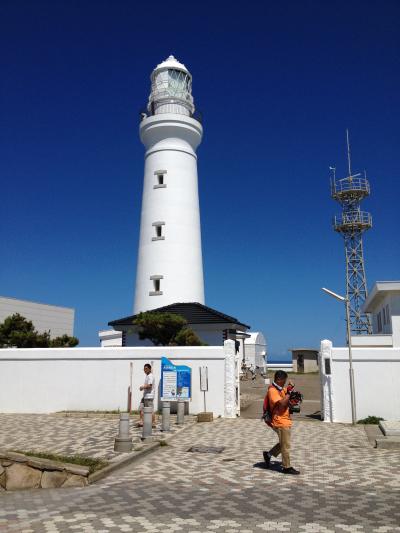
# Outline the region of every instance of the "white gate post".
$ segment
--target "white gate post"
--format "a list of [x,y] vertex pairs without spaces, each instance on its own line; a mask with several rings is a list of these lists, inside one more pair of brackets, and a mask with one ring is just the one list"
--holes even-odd
[[324,422],[334,422],[334,395],[332,379],[332,342],[328,340],[322,340],[319,355],[319,361],[321,384],[321,416]]
[[233,340],[226,340],[224,343],[225,365],[225,418],[236,418],[237,414],[236,383],[235,360],[236,355],[235,352],[235,344]]

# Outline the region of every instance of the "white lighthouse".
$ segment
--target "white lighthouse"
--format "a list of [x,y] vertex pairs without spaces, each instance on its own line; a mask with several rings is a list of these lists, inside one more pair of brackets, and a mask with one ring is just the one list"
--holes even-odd
[[204,303],[204,292],[196,149],[202,140],[202,125],[193,117],[195,109],[191,92],[192,78],[185,66],[171,56],[167,60],[157,66],[151,74],[151,91],[146,113],[142,115],[140,126],[140,137],[146,149],[140,232],[134,306],[134,313],[153,309],[177,302],[195,302]]

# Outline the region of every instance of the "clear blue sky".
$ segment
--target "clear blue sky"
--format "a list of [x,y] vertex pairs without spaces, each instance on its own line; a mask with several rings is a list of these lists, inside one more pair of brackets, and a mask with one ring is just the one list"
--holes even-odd
[[195,103],[204,116],[204,140],[198,152],[206,304],[238,318],[266,335],[271,357],[283,357],[291,346],[318,346],[322,337],[344,342],[344,312],[339,303],[320,292],[321,285],[344,292],[344,247],[341,237],[331,229],[331,216],[340,210],[330,198],[328,166],[336,163],[339,175],[346,173],[345,128],[350,128],[354,169],[367,169],[373,195],[364,204],[373,216],[374,226],[364,238],[368,286],[376,280],[399,279],[400,250],[399,241],[400,3],[396,1],[299,1],[221,2],[41,1],[2,0],[0,7],[1,83],[0,87],[1,255],[0,294],[76,308],[76,334],[84,345],[98,345],[97,333],[110,320],[131,314],[137,252],[143,170],[143,148],[138,137],[138,113],[147,101],[151,69],[172,53],[191,70]]

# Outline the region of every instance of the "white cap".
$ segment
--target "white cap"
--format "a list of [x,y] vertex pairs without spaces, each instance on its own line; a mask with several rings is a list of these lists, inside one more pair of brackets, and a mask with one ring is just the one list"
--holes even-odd
[[170,55],[166,60],[159,64],[157,66],[153,71],[153,75],[157,72],[163,70],[170,69],[174,69],[182,71],[188,74],[190,74],[185,65],[176,60],[176,58],[172,55]]

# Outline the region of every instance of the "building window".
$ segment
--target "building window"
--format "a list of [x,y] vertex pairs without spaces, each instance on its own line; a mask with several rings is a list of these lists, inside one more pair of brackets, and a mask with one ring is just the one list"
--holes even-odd
[[161,275],[154,275],[149,277],[153,284],[153,290],[149,291],[149,295],[152,296],[162,295],[163,293],[161,289],[161,281],[164,277]]
[[381,332],[382,330],[382,325],[381,312],[379,312],[377,316],[377,320],[378,332]]
[[156,183],[153,186],[154,189],[162,188],[166,188],[165,177],[166,179],[167,170],[158,170],[154,172],[154,174],[156,179]]
[[165,222],[161,221],[156,221],[158,222],[154,222],[152,225],[154,228],[155,234],[152,238],[152,241],[163,240],[165,239],[164,233],[163,226],[165,226]]
[[386,325],[386,311],[384,306],[382,310],[383,318],[383,325]]

